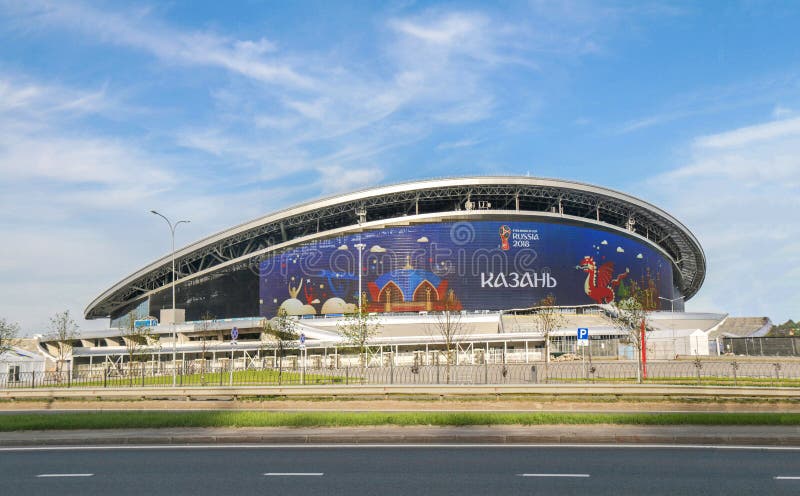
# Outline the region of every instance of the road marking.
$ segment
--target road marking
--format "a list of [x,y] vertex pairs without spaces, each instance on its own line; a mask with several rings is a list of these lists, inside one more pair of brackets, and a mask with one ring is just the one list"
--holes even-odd
[[777,480],[800,480],[800,476],[775,476],[774,479]]
[[557,474],[535,473],[525,473],[521,474],[517,474],[518,476],[525,477],[555,477],[576,478],[589,478],[591,474]]
[[62,477],[90,477],[94,475],[95,474],[87,473],[76,473],[72,474],[40,474],[35,477],[37,477],[41,478]]
[[325,474],[323,473],[287,473],[283,472],[285,473],[265,473],[262,475],[267,476],[322,476]]

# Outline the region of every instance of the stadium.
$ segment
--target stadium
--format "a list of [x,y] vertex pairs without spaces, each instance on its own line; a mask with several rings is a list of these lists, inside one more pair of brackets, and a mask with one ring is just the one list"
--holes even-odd
[[[600,187],[568,181],[517,177],[485,177],[422,181],[365,190],[295,206],[215,234],[175,252],[177,307],[185,310],[186,321],[198,320],[206,311],[219,319],[272,316],[280,305],[292,314],[307,316],[345,313],[358,299],[357,245],[364,244],[361,270],[365,297],[371,312],[414,312],[436,309],[448,294],[463,310],[501,310],[530,306],[546,293],[553,293],[561,304],[572,305],[610,303],[627,280],[655,288],[659,297],[688,300],[699,290],[705,275],[705,259],[701,246],[689,230],[663,210],[631,196]],[[135,307],[152,316],[170,307],[172,276],[170,256],[166,256],[118,282],[90,303],[84,317],[118,319]]]
[[[152,318],[153,334],[160,336],[160,347],[149,355],[156,369],[171,359],[174,350],[183,364],[206,357],[229,356],[232,329],[239,331],[235,357],[245,363],[267,355],[260,323],[282,310],[295,319],[305,341],[303,347],[321,363],[333,355],[338,364],[345,345],[336,325],[361,302],[380,322],[380,333],[369,346],[398,357],[431,352],[443,343],[431,329],[444,309],[459,313],[465,335],[459,341],[467,360],[475,360],[476,349],[485,357],[501,352],[504,360],[524,352],[524,361],[541,357],[542,338],[525,312],[547,296],[553,297],[568,322],[556,334],[555,350],[572,350],[575,327],[589,327],[593,336],[617,340],[620,334],[608,317],[608,305],[628,296],[635,287],[644,291],[652,308],[659,308],[710,329],[726,316],[713,314],[694,316],[682,313],[684,302],[696,294],[705,278],[706,262],[702,248],[690,230],[662,209],[625,193],[574,181],[525,177],[468,177],[419,181],[372,188],[297,205],[225,230],[175,251],[175,283],[170,253],[117,282],[91,302],[84,312],[87,319],[110,318],[109,330],[82,333],[73,350],[74,366],[92,368],[107,362],[124,362],[126,340],[121,330],[129,318]],[[177,311],[172,314],[173,283]]]

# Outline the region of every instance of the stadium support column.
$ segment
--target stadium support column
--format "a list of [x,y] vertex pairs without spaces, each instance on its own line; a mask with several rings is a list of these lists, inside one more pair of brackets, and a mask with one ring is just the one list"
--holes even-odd
[[172,288],[172,308],[171,323],[173,351],[173,358],[172,362],[173,374],[172,386],[175,387],[177,378],[176,363],[176,346],[177,340],[175,324],[176,313],[175,290],[176,275],[175,268],[175,231],[178,225],[182,223],[190,224],[190,220],[181,220],[173,224],[166,216],[154,210],[151,210],[152,213],[161,217],[166,221],[169,227],[171,235],[171,242]]

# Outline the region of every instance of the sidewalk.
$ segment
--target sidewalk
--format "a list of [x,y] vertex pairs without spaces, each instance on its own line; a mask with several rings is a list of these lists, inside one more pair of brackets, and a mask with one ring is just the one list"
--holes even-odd
[[0,447],[20,446],[162,445],[215,444],[473,444],[668,444],[800,446],[800,427],[776,426],[631,426],[602,425],[577,426],[556,425],[552,426],[434,427],[370,427],[348,428],[181,428],[117,430],[25,431],[0,433]]

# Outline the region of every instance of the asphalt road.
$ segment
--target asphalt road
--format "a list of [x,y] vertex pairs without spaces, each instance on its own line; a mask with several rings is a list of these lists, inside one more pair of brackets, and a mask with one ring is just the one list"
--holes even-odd
[[81,449],[0,449],[0,486],[2,494],[49,495],[159,495],[163,494],[222,495],[278,494],[283,495],[451,495],[578,494],[583,495],[658,494],[800,494],[800,454],[799,450],[659,447],[516,447],[487,445],[452,447],[339,447],[185,447]]

